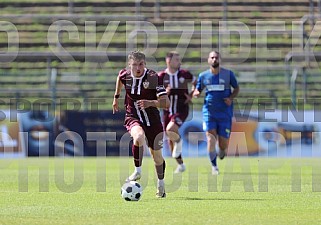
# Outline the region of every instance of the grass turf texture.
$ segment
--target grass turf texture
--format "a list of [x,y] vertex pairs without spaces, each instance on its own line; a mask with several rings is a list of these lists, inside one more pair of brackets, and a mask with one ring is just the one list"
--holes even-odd
[[145,157],[143,164],[143,177],[140,183],[145,187],[142,198],[139,202],[125,202],[120,195],[120,188],[125,178],[133,169],[132,160],[128,158],[45,158],[11,159],[2,159],[0,165],[0,224],[154,224],[321,224],[321,168],[320,159],[306,158],[301,159],[277,158],[227,158],[219,162],[221,174],[217,177],[211,176],[209,163],[207,158],[192,158],[186,159],[187,171],[182,175],[174,175],[173,171],[176,166],[173,159],[167,158],[166,184],[167,194],[167,199],[155,199],[156,185],[155,174],[152,159]]

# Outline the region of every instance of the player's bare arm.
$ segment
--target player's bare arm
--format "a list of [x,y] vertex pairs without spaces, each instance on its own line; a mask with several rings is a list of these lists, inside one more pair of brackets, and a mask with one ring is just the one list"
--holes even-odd
[[186,99],[184,103],[187,104],[192,103],[192,97],[193,99],[194,90],[196,89],[196,85],[197,81],[196,78],[192,83],[191,92],[188,94],[185,93],[185,95]]
[[240,89],[238,86],[236,89],[235,87],[229,98],[225,98],[224,101],[229,107],[231,105],[234,98],[237,97],[238,94]]
[[195,89],[193,93],[193,97],[198,98],[200,94],[200,91],[197,89]]
[[119,99],[121,90],[123,85],[120,81],[119,77],[117,77],[116,83],[116,87],[114,97],[112,106],[113,108],[113,114],[114,114],[119,111],[119,107],[118,100]]
[[231,93],[230,97],[232,100],[237,97],[238,94],[240,90],[239,86],[235,88],[234,88],[232,93]]
[[139,108],[141,109],[145,109],[149,107],[165,108],[165,109],[169,107],[170,106],[170,102],[168,96],[166,95],[162,95],[156,100],[138,100],[137,103]]
[[187,104],[191,103],[192,101],[192,94],[194,93],[189,94],[185,93],[185,95],[186,99],[184,103]]
[[169,85],[168,84],[166,88],[166,92],[169,96],[171,90],[171,86]]

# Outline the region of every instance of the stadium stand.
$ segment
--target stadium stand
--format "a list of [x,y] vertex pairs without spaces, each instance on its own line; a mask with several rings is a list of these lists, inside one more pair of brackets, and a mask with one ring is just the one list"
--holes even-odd
[[[3,107],[7,107],[9,98],[75,98],[85,102],[91,99],[102,99],[102,109],[110,109],[111,102],[107,100],[112,98],[115,79],[119,69],[125,66],[126,54],[129,49],[138,47],[150,51],[149,65],[157,71],[164,67],[164,56],[167,51],[177,48],[183,57],[183,66],[196,74],[207,68],[206,57],[210,49],[215,48],[223,49],[224,64],[235,71],[242,84],[242,89],[239,100],[241,107],[246,107],[247,99],[270,98],[272,104],[278,106],[277,98],[291,98],[291,92],[285,70],[292,74],[293,60],[289,61],[290,69],[285,67],[285,57],[290,52],[302,49],[302,40],[296,36],[301,33],[300,20],[311,11],[309,1],[291,0],[278,1],[274,0],[262,1],[255,0],[214,2],[209,0],[201,0],[197,2],[189,0],[179,2],[171,0],[115,1],[105,1],[99,0],[91,1],[31,0],[27,2],[20,0],[0,2],[1,11],[2,31],[10,31],[10,40],[5,32],[0,32],[0,52],[13,53],[0,56],[1,65],[0,74],[1,78],[0,103]],[[297,97],[314,98],[321,98],[318,88],[319,76],[318,71],[310,68],[318,68],[320,57],[316,57],[317,64],[307,68],[305,76],[300,72],[296,81]],[[243,33],[229,33],[229,43],[222,35],[221,28],[243,30],[245,34],[249,34],[242,42],[244,53],[240,59],[240,37]],[[316,30],[314,37],[314,52],[320,49]],[[264,39],[264,30],[269,26],[274,32],[269,31],[268,39]],[[144,30],[135,36],[131,36],[136,27]],[[305,26],[304,34],[309,34],[314,27]],[[57,79],[52,84],[52,71],[57,71]],[[194,108],[200,108],[202,102],[196,99]],[[128,40],[136,40],[136,45],[131,46]],[[14,42],[16,29],[19,43]],[[224,51],[229,51],[230,55],[224,55]],[[226,20],[227,24],[219,23]]]

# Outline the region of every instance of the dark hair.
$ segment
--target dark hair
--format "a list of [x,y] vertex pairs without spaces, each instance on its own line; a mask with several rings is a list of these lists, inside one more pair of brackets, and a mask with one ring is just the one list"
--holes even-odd
[[176,55],[179,56],[180,54],[176,51],[171,51],[166,54],[166,58],[172,59],[172,57]]
[[209,54],[213,52],[214,53],[218,55],[220,58],[220,53],[216,50],[214,50],[209,53]]

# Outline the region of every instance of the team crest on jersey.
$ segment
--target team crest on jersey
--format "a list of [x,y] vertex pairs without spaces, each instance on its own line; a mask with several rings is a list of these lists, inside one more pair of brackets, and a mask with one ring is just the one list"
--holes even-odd
[[207,79],[204,81],[205,85],[209,85],[211,82],[211,80],[209,79]]
[[149,86],[149,82],[147,81],[146,81],[144,83],[143,81],[143,86],[146,90]]
[[184,77],[180,77],[179,80],[180,83],[184,83],[185,79]]
[[225,80],[223,79],[219,79],[219,83],[221,84],[225,84]]

